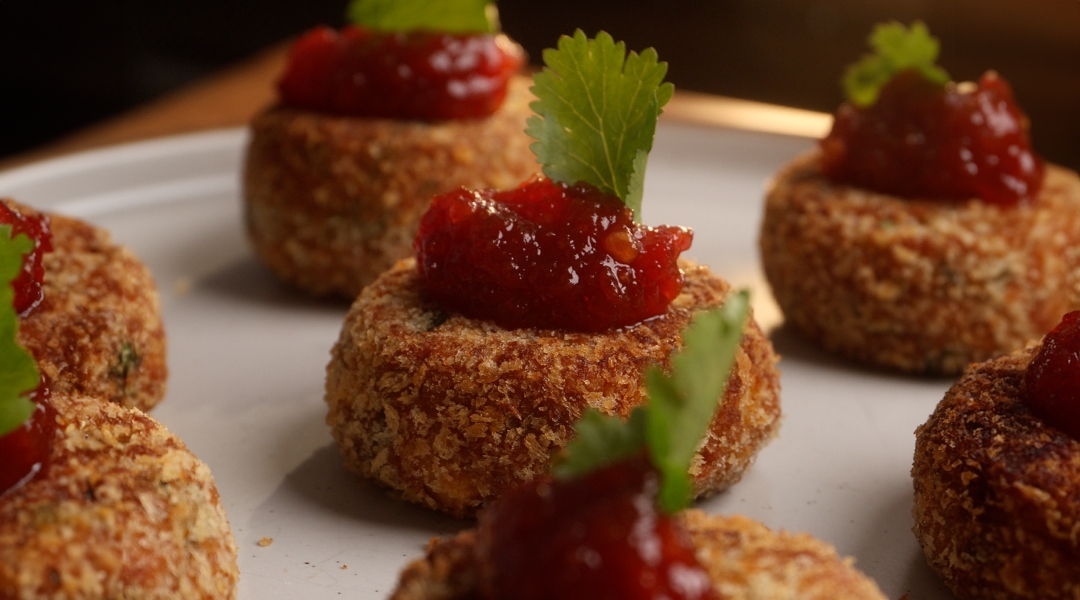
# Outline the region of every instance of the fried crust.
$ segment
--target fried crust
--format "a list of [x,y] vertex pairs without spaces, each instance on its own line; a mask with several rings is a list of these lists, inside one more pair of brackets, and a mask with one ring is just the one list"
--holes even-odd
[[531,115],[528,77],[516,76],[511,81],[505,102],[493,116],[483,119],[454,120],[435,123],[328,115],[281,106],[273,107],[254,117],[244,172],[244,194],[247,230],[259,258],[283,280],[316,295],[341,295],[351,300],[380,273],[412,253],[412,244],[420,218],[435,195],[460,188],[511,188],[540,170],[529,147],[534,140],[524,133],[526,118]]
[[[53,251],[44,255],[43,301],[28,315],[19,320],[18,342],[32,352],[53,393],[81,395],[105,399],[124,406],[148,410],[157,404],[165,394],[167,377],[165,332],[161,318],[158,294],[150,271],[129,249],[113,243],[108,231],[79,220],[59,215],[50,215]],[[37,214],[32,208],[12,202],[22,214]]]
[[[700,563],[709,574],[719,595],[726,600],[886,600],[874,582],[853,567],[853,559],[840,557],[833,547],[805,534],[774,532],[757,522],[740,516],[727,517],[707,514],[699,510],[686,510],[674,517],[689,535]],[[479,564],[475,553],[476,533],[471,529],[445,540],[434,539],[429,545],[426,556],[411,563],[402,571],[398,586],[389,600],[479,600]]]
[[1080,180],[1075,172],[1048,164],[1043,187],[1034,203],[1015,207],[1000,207],[974,200],[958,203],[905,199],[833,183],[818,170],[819,153],[814,151],[797,159],[779,173],[768,192],[759,244],[765,273],[787,322],[829,350],[861,362],[907,372],[958,374],[969,364],[1006,354],[1051,330],[1063,314],[1080,306],[1078,279],[1080,260]]
[[[550,459],[574,437],[573,425],[587,407],[623,417],[644,401],[643,371],[652,362],[668,368],[668,358],[681,342],[681,334],[695,313],[720,305],[730,291],[728,284],[698,265],[685,268],[686,286],[664,314],[628,328],[593,334],[527,329],[505,330],[492,323],[449,314],[424,301],[414,260],[402,261],[366,289],[351,307],[327,368],[326,397],[329,424],[349,470],[399,492],[403,499],[460,516],[470,515],[504,491],[548,471]],[[735,361],[724,400],[690,469],[697,496],[709,495],[736,482],[780,426],[779,375],[772,345],[751,318]]]
[[476,553],[477,531],[467,530],[448,538],[433,538],[429,541],[425,556],[408,564],[400,575],[398,585],[388,600],[479,600],[479,578],[480,566]]
[[54,394],[51,400],[58,424],[49,465],[30,482],[0,496],[0,598],[9,599],[234,599],[237,581],[236,546],[209,469],[188,451],[184,444],[158,423],[142,413],[88,397]]
[[1023,399],[1023,375],[1038,346],[1033,346],[988,362],[971,366],[945,396],[927,422],[916,430],[916,443],[912,473],[915,488],[914,531],[931,566],[961,600],[1074,599],[1080,597],[1080,442],[1033,416]]

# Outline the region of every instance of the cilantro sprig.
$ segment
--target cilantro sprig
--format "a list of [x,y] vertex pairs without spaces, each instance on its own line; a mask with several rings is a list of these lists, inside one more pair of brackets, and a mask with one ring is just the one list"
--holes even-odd
[[939,51],[939,42],[931,36],[924,23],[916,21],[908,28],[897,22],[877,25],[867,41],[876,53],[866,55],[859,61],[849,66],[843,79],[843,85],[848,98],[855,106],[868,107],[876,102],[881,88],[899,72],[910,69],[915,70],[932,83],[944,86],[950,79],[946,71],[935,64]]
[[634,211],[635,219],[640,221],[645,168],[661,110],[674,94],[673,84],[663,82],[668,64],[658,61],[656,51],[648,48],[640,54],[632,51],[627,55],[625,43],[615,43],[609,34],[601,32],[592,40],[579,30],[571,37],[563,36],[555,49],[544,50],[545,69],[534,76],[533,93],[539,98],[530,105],[536,114],[528,119],[526,133],[537,140],[531,147],[548,178],[565,183],[587,182],[606,192],[617,196]]
[[383,31],[406,31],[424,29],[452,33],[497,33],[500,29],[497,8],[492,0],[352,0],[347,9],[347,17],[352,23]]
[[635,455],[645,449],[661,478],[658,500],[663,510],[672,514],[688,505],[692,496],[692,484],[687,471],[718,406],[717,400],[725,389],[749,310],[749,296],[746,290],[730,295],[723,306],[696,316],[683,335],[683,349],[671,358],[672,372],[668,376],[654,365],[645,374],[648,401],[645,406],[634,409],[628,420],[606,416],[590,408],[575,425],[576,437],[567,447],[562,460],[552,470],[556,477],[566,479],[581,476],[597,468]]
[[34,358],[16,342],[18,317],[14,309],[14,291],[11,284],[22,270],[23,255],[33,250],[33,242],[24,234],[11,238],[11,225],[0,225],[0,436],[10,432],[26,421],[35,409],[34,403],[23,395],[39,386],[39,375]]

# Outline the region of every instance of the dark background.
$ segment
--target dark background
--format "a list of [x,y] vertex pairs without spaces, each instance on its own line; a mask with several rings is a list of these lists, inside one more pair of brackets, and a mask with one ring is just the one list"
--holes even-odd
[[[579,27],[591,35],[602,28],[635,50],[653,46],[670,66],[669,79],[679,88],[825,111],[833,110],[841,97],[838,81],[844,67],[866,51],[865,39],[874,23],[894,18],[906,23],[921,18],[942,41],[941,63],[956,80],[975,79],[986,69],[995,68],[1012,83],[1021,104],[1031,117],[1036,148],[1049,159],[1080,169],[1080,2],[1073,0],[502,0],[499,5],[504,30],[528,49],[533,61],[562,34]],[[195,0],[164,2],[145,0],[97,0],[90,2],[27,0],[0,0],[0,157],[38,146],[187,84],[319,23],[342,25],[346,0],[275,1]]]

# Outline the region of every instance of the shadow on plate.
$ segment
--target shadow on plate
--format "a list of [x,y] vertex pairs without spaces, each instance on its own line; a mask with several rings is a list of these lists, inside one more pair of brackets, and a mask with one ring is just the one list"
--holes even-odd
[[769,331],[769,337],[775,349],[781,356],[782,360],[793,359],[819,367],[841,370],[865,370],[857,365],[840,357],[826,351],[799,334],[793,327],[785,323]]
[[346,470],[342,465],[342,458],[334,444],[330,444],[317,450],[305,461],[287,475],[281,489],[276,493],[292,493],[323,509],[351,519],[377,524],[397,529],[408,528],[446,533],[455,532],[473,526],[473,522],[454,518],[392,497],[388,492]]
[[[863,529],[865,536],[855,551],[856,566],[865,573],[879,582],[888,597],[897,597],[901,594],[908,594],[910,598],[922,600],[954,600],[953,596],[941,580],[929,567],[912,531],[913,521],[911,514],[913,492],[909,480],[904,479],[904,484],[880,493],[879,509],[870,522],[864,524]],[[890,574],[891,582],[886,581],[884,574]]]
[[792,359],[815,367],[838,371],[844,371],[877,377],[908,381],[919,381],[945,383],[955,382],[956,376],[940,375],[924,375],[906,374],[886,369],[860,364],[829,352],[805,337],[785,322],[768,333],[775,350],[782,356],[781,369],[783,369],[783,360]]
[[941,600],[952,600],[956,598],[941,579],[929,566],[922,551],[911,555],[910,563],[904,579],[905,588],[912,599]]
[[236,299],[248,303],[257,303],[268,307],[330,309],[338,312],[348,308],[350,303],[343,299],[317,299],[283,283],[256,259],[246,238],[232,215],[226,217],[217,209],[216,218],[207,222],[197,221],[198,228],[192,231],[183,248],[174,255],[172,269],[190,279],[194,285],[193,293],[203,292]]
[[278,280],[272,273],[252,256],[245,256],[216,270],[200,279],[196,284],[199,289],[215,294],[235,298],[241,301],[291,309],[327,310],[342,312],[348,309],[350,302],[340,298],[315,298]]

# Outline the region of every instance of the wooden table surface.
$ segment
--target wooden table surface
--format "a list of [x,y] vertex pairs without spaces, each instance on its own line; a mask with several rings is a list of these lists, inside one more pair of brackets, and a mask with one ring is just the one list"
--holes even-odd
[[[163,136],[245,125],[258,110],[275,101],[274,82],[283,68],[286,54],[286,45],[279,45],[204,80],[140,107],[77,132],[41,148],[0,160],[0,171],[45,159],[105,146]],[[825,134],[831,122],[831,116],[822,113],[678,90],[672,101],[665,107],[662,119],[794,135],[819,137]]]

